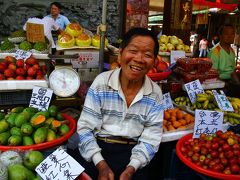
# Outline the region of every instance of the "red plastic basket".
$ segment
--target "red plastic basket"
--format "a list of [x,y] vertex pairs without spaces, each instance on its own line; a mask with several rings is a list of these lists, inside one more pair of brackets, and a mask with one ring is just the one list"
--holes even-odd
[[147,74],[149,78],[150,77],[153,81],[158,81],[166,79],[172,72],[171,70],[169,71],[158,73],[149,73]]
[[92,178],[84,172],[80,174],[77,178],[77,180],[92,180]]
[[26,146],[0,146],[0,150],[2,151],[13,150],[18,150],[22,151],[31,150],[43,150],[54,147],[61,144],[62,143],[69,139],[76,130],[76,120],[74,119],[70,116],[66,114],[62,114],[63,118],[69,121],[69,123],[70,131],[65,135],[52,141],[39,144],[37,144]]
[[240,175],[231,175],[215,172],[208,170],[196,165],[188,160],[181,152],[181,150],[180,150],[183,145],[183,143],[189,139],[191,139],[193,134],[192,133],[184,136],[180,139],[179,140],[176,145],[176,153],[180,160],[186,165],[192,169],[200,173],[208,176],[211,177],[219,179],[230,180],[238,180],[240,179]]

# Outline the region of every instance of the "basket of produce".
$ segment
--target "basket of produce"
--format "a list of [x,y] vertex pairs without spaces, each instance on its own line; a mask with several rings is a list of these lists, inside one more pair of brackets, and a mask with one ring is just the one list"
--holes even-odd
[[23,151],[28,150],[42,150],[57,146],[68,140],[75,131],[76,129],[76,121],[68,115],[58,112],[56,106],[52,105],[47,111],[43,111],[39,112],[34,108],[30,107],[25,108],[23,107],[16,107],[12,109],[7,115],[1,114],[0,129],[0,151],[15,150],[19,150]]
[[13,32],[12,32],[10,36],[8,38],[9,41],[13,43],[20,43],[26,40],[26,32],[23,30],[17,30]]
[[177,143],[176,147],[176,151],[177,155],[183,163],[192,169],[200,173],[214,178],[221,179],[228,179],[235,180],[240,179],[240,161],[239,163],[240,155],[240,149],[239,145],[240,141],[240,136],[230,131],[223,132],[218,130],[214,135],[209,135],[201,134],[199,139],[193,139],[191,133],[181,138]]
[[173,108],[175,109],[169,109],[164,111],[163,127],[163,131],[166,133],[174,131],[179,131],[193,129],[195,118],[190,114],[185,112],[178,108]]
[[16,47],[13,43],[8,40],[5,40],[1,42],[0,47],[0,53],[12,53],[16,51]]

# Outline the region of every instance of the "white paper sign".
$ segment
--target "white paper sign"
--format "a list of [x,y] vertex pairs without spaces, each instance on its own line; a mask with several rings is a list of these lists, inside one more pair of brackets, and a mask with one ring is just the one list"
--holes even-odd
[[99,52],[94,52],[96,51],[90,52],[91,51],[87,52],[80,52],[79,54],[79,58],[77,59],[71,59],[71,61],[73,68],[94,68],[99,66]]
[[62,149],[60,148],[58,148],[36,167],[35,171],[40,175],[43,180],[72,180],[78,177],[84,170],[84,168],[74,159]]
[[186,57],[185,52],[186,51],[182,51],[178,50],[176,51],[171,51],[170,56],[170,64],[175,63],[178,58],[185,58]]
[[196,81],[192,81],[188,83],[184,84],[184,86],[186,90],[188,95],[191,102],[192,103],[194,103],[196,100],[196,94],[203,94],[204,92],[204,90],[199,80],[194,80]]
[[28,51],[18,50],[17,50],[15,54],[15,58],[18,60],[19,59],[24,59],[25,60],[29,58],[32,54],[32,53]]
[[165,107],[165,110],[169,109],[173,109],[174,108],[171,97],[169,92],[164,94],[163,95],[163,103]]
[[32,91],[32,94],[30,102],[29,107],[33,107],[38,109],[40,111],[44,111],[48,110],[48,109],[53,92],[54,91],[48,88],[36,86],[35,85]]
[[214,134],[216,131],[220,130],[224,130],[222,129],[224,114],[223,112],[204,110],[200,110],[196,109],[195,112],[195,122],[194,129],[193,138],[199,138],[200,134]]
[[222,93],[220,94],[218,94],[216,90],[212,90],[214,96],[217,103],[219,107],[222,111],[227,111],[234,112],[234,110],[231,103],[229,101],[223,91],[219,91]]

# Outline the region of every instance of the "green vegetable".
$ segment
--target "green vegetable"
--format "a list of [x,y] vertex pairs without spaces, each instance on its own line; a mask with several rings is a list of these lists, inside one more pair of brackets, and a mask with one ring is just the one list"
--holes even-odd
[[0,46],[0,50],[4,50],[2,51],[6,50],[10,50],[15,48],[15,45],[11,42],[8,40],[6,40],[2,42]]
[[32,49],[32,44],[31,43],[27,41],[24,41],[20,43],[19,48],[19,49],[27,51]]
[[36,42],[33,47],[33,49],[37,50],[38,51],[42,51],[47,49],[47,44],[44,42]]

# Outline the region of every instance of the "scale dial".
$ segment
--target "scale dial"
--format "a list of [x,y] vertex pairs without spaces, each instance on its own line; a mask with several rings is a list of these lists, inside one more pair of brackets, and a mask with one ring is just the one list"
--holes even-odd
[[71,96],[77,92],[80,86],[80,78],[77,72],[73,69],[69,67],[60,67],[52,71],[52,72],[49,77],[49,81],[50,87],[54,92],[57,96],[63,97],[67,97]]

